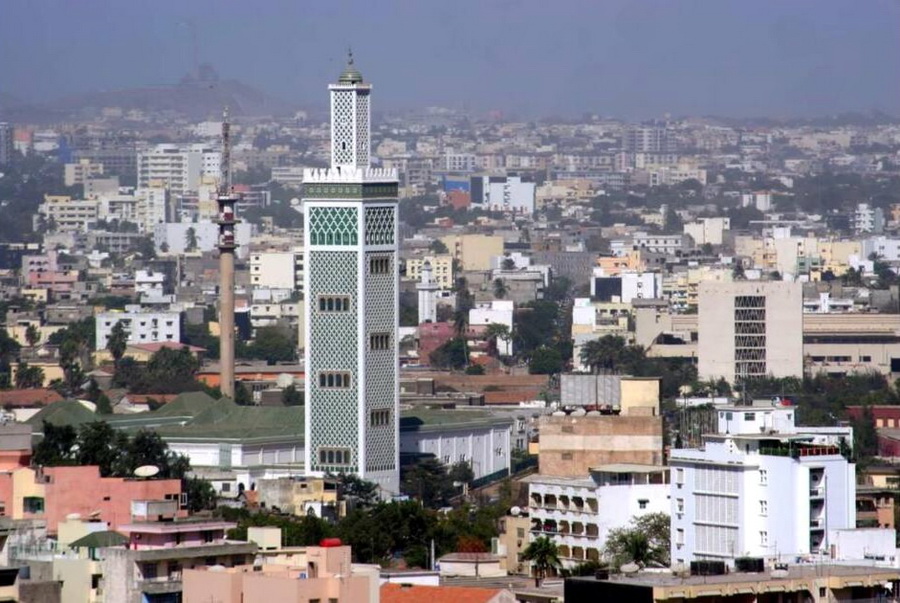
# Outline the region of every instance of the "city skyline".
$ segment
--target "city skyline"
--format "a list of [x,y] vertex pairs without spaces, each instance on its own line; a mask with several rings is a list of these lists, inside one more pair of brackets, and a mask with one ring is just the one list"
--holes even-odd
[[306,6],[274,0],[258,6],[196,2],[185,7],[168,1],[146,6],[122,5],[98,0],[76,4],[10,4],[4,9],[8,16],[0,26],[0,53],[11,59],[0,66],[0,94],[36,103],[102,90],[173,85],[197,63],[211,63],[224,78],[242,81],[296,107],[320,107],[317,91],[342,64],[347,44],[353,44],[360,66],[383,87],[381,107],[392,110],[442,105],[478,113],[494,110],[525,117],[594,113],[632,119],[677,115],[808,117],[834,113],[900,110],[900,80],[883,76],[896,71],[900,40],[892,30],[900,15],[899,5],[874,0],[864,6],[842,1],[784,3],[770,0],[749,4],[733,2],[568,2],[548,11],[540,2],[464,3],[451,8],[440,5],[379,4],[378,10],[367,10],[356,2]]

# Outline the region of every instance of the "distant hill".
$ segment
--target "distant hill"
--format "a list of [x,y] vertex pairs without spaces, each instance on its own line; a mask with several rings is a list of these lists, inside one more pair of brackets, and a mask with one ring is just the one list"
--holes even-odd
[[49,109],[66,112],[81,112],[108,107],[120,107],[127,110],[135,109],[155,112],[172,111],[194,119],[201,119],[218,115],[226,105],[234,115],[278,115],[291,113],[291,105],[278,100],[255,88],[235,80],[222,80],[211,65],[202,65],[198,73],[186,76],[174,86],[103,91],[70,97],[48,104]]
[[196,74],[189,74],[172,86],[168,86],[100,91],[67,97],[39,105],[28,105],[11,97],[0,95],[0,117],[7,113],[11,118],[18,117],[38,120],[50,116],[58,117],[66,115],[92,113],[108,107],[119,107],[126,110],[141,110],[151,112],[161,112],[170,111],[194,119],[212,118],[221,114],[223,108],[227,106],[233,115],[255,116],[260,115],[287,115],[296,109],[289,104],[274,98],[259,90],[236,80],[222,80],[211,65],[202,65]]

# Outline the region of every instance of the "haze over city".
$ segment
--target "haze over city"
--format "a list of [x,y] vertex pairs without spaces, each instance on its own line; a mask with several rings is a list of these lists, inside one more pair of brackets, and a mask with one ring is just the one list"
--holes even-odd
[[303,2],[272,0],[258,3],[166,0],[146,3],[89,0],[77,2],[4,2],[0,11],[0,93],[39,103],[98,90],[171,85],[192,69],[191,23],[196,28],[199,61],[209,63],[225,78],[242,81],[294,106],[321,106],[320,88],[342,64],[346,46],[352,45],[368,76],[379,85],[379,110],[414,109],[434,105],[477,111],[498,110],[527,117],[573,116],[588,112],[630,119],[691,115],[809,117],[845,112],[900,112],[900,3],[890,0],[756,0],[752,2],[705,0],[675,2],[664,0],[445,2]]
[[544,0],[376,1],[198,0],[0,0],[0,601],[27,603],[900,603],[900,70],[900,0]]

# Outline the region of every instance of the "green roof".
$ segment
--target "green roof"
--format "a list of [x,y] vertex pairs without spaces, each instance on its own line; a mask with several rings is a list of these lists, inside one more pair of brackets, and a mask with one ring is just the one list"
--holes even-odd
[[159,417],[170,416],[188,416],[195,417],[215,405],[217,401],[207,393],[200,391],[195,392],[185,392],[180,394],[174,399],[151,413],[155,416]]
[[460,427],[458,428],[470,427],[474,424],[512,424],[512,419],[505,417],[498,417],[487,411],[475,410],[450,410],[428,409],[414,409],[401,412],[400,431],[415,431],[419,430]]
[[89,534],[73,542],[68,546],[71,548],[100,548],[114,546],[121,546],[130,540],[124,535],[114,531],[97,531]]
[[221,400],[182,426],[167,426],[157,429],[161,436],[174,439],[185,438],[236,439],[271,438],[293,437],[302,440],[304,431],[304,407],[278,407],[240,406],[226,400]]
[[40,427],[45,421],[56,426],[69,425],[76,427],[80,425],[97,421],[102,420],[102,417],[96,414],[80,402],[73,400],[66,400],[53,403],[45,407],[26,421],[29,425]]

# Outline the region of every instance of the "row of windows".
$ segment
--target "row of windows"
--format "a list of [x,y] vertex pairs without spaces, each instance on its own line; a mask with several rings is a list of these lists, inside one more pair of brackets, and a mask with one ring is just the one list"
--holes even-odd
[[319,463],[325,465],[351,465],[351,453],[349,449],[341,448],[319,448]]
[[382,409],[380,410],[373,410],[370,414],[370,425],[374,427],[390,425],[391,415],[390,410],[386,409]]
[[369,259],[369,272],[372,274],[389,274],[391,271],[391,261],[390,257],[373,257]]
[[351,387],[351,375],[349,372],[341,371],[321,371],[319,374],[319,385],[321,388],[338,389],[345,389]]
[[371,350],[388,350],[391,346],[391,335],[388,333],[371,333],[369,340],[369,346]]
[[351,305],[349,296],[335,296],[323,295],[319,297],[319,310],[322,312],[349,312]]

